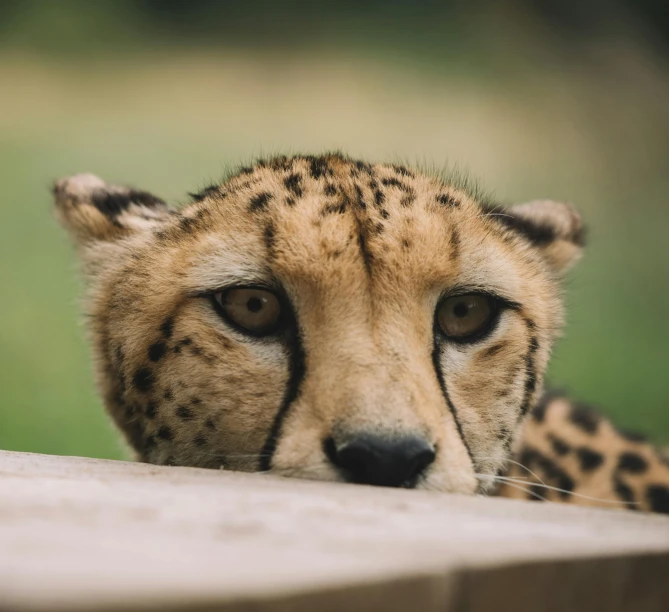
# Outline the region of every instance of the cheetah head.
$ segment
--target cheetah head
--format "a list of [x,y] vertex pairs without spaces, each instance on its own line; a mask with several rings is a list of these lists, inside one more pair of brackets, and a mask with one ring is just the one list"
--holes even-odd
[[452,183],[399,166],[366,164],[335,155],[271,159],[257,164],[193,196],[193,201],[177,212],[149,193],[107,184],[93,175],[79,175],[59,181],[54,189],[58,216],[77,242],[87,284],[86,306],[99,386],[109,413],[142,462],[268,472],[289,476],[466,493],[485,492],[507,458],[522,421],[539,397],[549,354],[562,324],[561,277],[580,252],[583,232],[579,217],[565,204],[541,200],[501,210]]

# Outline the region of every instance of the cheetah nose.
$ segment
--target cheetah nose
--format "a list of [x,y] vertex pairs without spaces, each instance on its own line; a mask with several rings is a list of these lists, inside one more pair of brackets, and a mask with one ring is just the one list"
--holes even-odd
[[405,437],[398,439],[390,439],[369,435],[361,435],[337,447],[332,437],[326,440],[324,446],[326,454],[332,463],[340,468],[349,481],[361,484],[367,484],[379,486],[412,488],[416,486],[418,478],[434,460],[436,455],[434,447],[420,437]]

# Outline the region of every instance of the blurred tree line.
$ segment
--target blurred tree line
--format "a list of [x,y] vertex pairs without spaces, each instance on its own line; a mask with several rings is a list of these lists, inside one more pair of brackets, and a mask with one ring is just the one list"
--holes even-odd
[[410,43],[449,50],[466,36],[478,34],[483,40],[495,27],[495,19],[489,19],[482,27],[481,14],[521,16],[569,48],[590,44],[598,37],[634,33],[664,56],[669,46],[669,2],[665,0],[585,0],[581,2],[566,2],[559,0],[268,0],[0,0],[0,43],[50,52],[79,52],[84,48],[90,51],[119,45],[191,45],[196,46],[229,45],[258,47],[350,43],[356,40],[366,44],[381,40],[400,45]]

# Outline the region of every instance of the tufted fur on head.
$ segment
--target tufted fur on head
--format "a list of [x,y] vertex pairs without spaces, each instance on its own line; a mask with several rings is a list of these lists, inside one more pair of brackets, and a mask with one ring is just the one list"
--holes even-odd
[[[180,211],[170,211],[162,200],[144,192],[108,184],[89,174],[59,180],[54,191],[58,217],[77,242],[89,284],[87,306],[99,384],[108,410],[141,460],[156,463],[261,471],[308,478],[376,482],[366,476],[353,477],[359,457],[343,461],[343,451],[362,438],[408,453],[414,443],[425,449],[415,478],[399,479],[398,485],[468,493],[489,490],[490,480],[505,465],[515,436],[540,395],[549,354],[562,324],[560,278],[580,253],[583,234],[579,216],[566,204],[540,200],[507,209],[491,208],[457,185],[401,166],[360,162],[336,154],[264,160],[199,193]],[[275,295],[282,310],[281,329],[262,337],[246,333],[220,313],[217,298],[234,287],[256,287]],[[495,305],[495,315],[481,337],[465,342],[454,342],[439,331],[435,313],[446,298],[471,294],[482,295]]]

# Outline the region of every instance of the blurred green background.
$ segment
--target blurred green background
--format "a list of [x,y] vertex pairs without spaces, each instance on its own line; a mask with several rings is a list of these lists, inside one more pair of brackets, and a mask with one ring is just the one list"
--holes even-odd
[[4,298],[0,302],[0,449],[119,458],[125,453],[95,394],[91,366],[77,304],[80,289],[73,250],[51,216],[50,185],[59,176],[85,171],[152,191],[178,204],[190,192],[221,176],[227,166],[267,153],[339,149],[373,160],[395,160],[464,167],[504,203],[546,196],[575,202],[591,228],[588,252],[568,284],[569,324],[552,362],[549,380],[579,398],[599,405],[622,426],[649,434],[657,441],[669,442],[669,265],[667,196],[669,189],[669,15],[664,1],[578,3],[501,1],[439,2],[415,1],[304,2],[123,0],[0,1],[0,268]]

